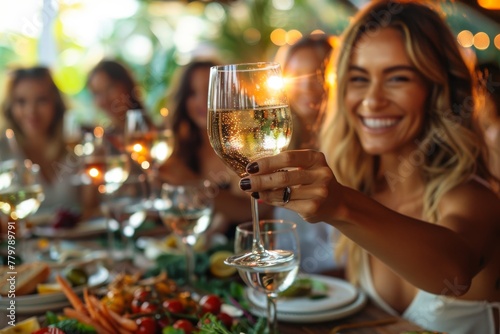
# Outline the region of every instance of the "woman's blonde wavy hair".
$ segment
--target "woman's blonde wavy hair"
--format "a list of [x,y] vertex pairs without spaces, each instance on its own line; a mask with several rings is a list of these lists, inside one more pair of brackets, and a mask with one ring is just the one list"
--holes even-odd
[[[348,68],[352,53],[361,36],[377,34],[380,29],[390,28],[399,30],[403,37],[407,53],[416,69],[427,82],[430,92],[426,106],[423,129],[415,142],[418,148],[415,152],[414,161],[410,161],[423,176],[427,185],[425,190],[423,215],[424,219],[435,223],[438,219],[438,205],[443,195],[457,185],[466,181],[473,175],[489,178],[482,155],[483,140],[473,129],[472,115],[476,109],[475,102],[476,96],[471,68],[459,48],[453,35],[438,12],[420,1],[374,1],[359,12],[342,36],[342,45],[335,50],[336,88],[329,100],[329,108],[334,110],[321,132],[321,149],[326,155],[330,166],[341,184],[358,190],[370,196],[373,192],[378,170],[378,157],[364,152],[356,133],[348,118],[344,99],[346,92]],[[347,252],[348,257],[347,276],[357,284],[357,276],[361,253],[361,248],[343,235],[335,250],[339,257]]]

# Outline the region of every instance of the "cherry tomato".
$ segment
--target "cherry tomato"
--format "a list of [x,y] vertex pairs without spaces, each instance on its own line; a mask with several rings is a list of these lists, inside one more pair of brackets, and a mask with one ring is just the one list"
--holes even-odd
[[233,323],[233,319],[231,316],[226,313],[222,312],[220,312],[217,316],[218,319],[223,323],[225,327],[229,329],[231,328]]
[[140,307],[140,312],[143,313],[153,313],[157,311],[159,307],[158,304],[154,303],[150,301],[146,301],[142,303]]
[[141,311],[142,300],[141,302],[139,299],[134,298],[131,303],[131,309],[132,313],[140,313]]
[[154,318],[150,317],[141,317],[136,320],[137,326],[138,324],[138,329],[136,333],[141,334],[148,334],[155,333],[156,331],[156,322]]
[[222,303],[221,299],[216,295],[214,294],[209,294],[202,297],[199,303],[202,309],[202,314],[209,313],[216,315],[220,313],[220,311]]
[[151,291],[149,290],[145,290],[144,288],[140,288],[136,290],[135,289],[133,296],[133,298],[139,300],[141,303],[150,299],[151,293]]
[[183,313],[185,310],[184,306],[180,300],[176,299],[168,299],[170,300],[165,300],[162,304],[163,308],[167,310],[172,313]]
[[173,328],[177,329],[181,329],[183,330],[185,334],[191,334],[192,331],[194,327],[193,326],[191,322],[185,319],[179,319],[173,324]]

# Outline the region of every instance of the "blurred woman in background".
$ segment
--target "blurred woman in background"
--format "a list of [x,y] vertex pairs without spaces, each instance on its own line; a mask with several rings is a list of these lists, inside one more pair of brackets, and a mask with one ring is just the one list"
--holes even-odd
[[110,120],[109,126],[104,126],[107,134],[114,134],[117,136],[122,136],[124,132],[126,116],[127,111],[131,109],[139,109],[145,111],[144,105],[142,101],[141,92],[140,88],[137,84],[132,73],[126,66],[115,60],[104,59],[97,64],[89,73],[87,81],[87,86],[91,93],[96,106],[106,113]]
[[313,149],[318,147],[318,133],[324,120],[326,99],[330,87],[331,71],[327,73],[331,53],[333,49],[332,45],[336,37],[331,35],[323,34],[313,34],[302,38],[286,49],[283,57],[282,52],[278,52],[276,60],[281,63],[286,84],[289,103],[294,119],[292,138],[289,149],[309,148]]
[[77,157],[67,151],[63,134],[63,125],[66,108],[63,98],[53,79],[49,70],[45,67],[19,68],[11,72],[7,83],[7,87],[3,104],[3,113],[7,121],[7,126],[14,130],[16,140],[24,157],[39,165],[41,169],[41,181],[45,194],[45,198],[36,214],[41,216],[46,215],[52,216],[59,210],[70,210],[83,214],[82,219],[93,214],[97,207],[97,201],[92,189],[85,187],[82,193],[80,185],[74,183],[73,176],[78,173],[80,165]]
[[[331,70],[329,66],[335,36],[324,34],[314,34],[302,38],[292,45],[288,47],[284,53],[278,52],[276,60],[282,63],[284,77],[286,84],[289,103],[293,116],[293,129],[291,142],[288,149],[319,149],[319,132],[326,113],[326,101],[330,87]],[[330,225],[323,223],[311,225],[303,220],[296,212],[282,207],[275,207],[273,214],[274,218],[288,220],[297,223],[297,230],[300,238],[301,260],[301,270],[310,273],[327,272],[337,268],[334,253],[334,247],[335,229]]]

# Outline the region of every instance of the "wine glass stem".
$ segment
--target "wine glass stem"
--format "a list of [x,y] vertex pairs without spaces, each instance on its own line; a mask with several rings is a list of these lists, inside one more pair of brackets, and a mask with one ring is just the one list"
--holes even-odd
[[124,245],[124,257],[126,261],[129,260],[132,262],[134,261],[135,255],[134,235],[127,235],[125,231],[124,232],[124,228],[122,225],[122,242]]
[[191,235],[187,236],[183,236],[182,239],[183,242],[185,247],[186,263],[186,282],[189,287],[193,287],[193,285],[195,282],[194,268],[195,262],[194,245],[196,241],[195,237]]
[[259,218],[258,207],[258,200],[253,197],[251,197],[251,209],[252,213],[253,231],[253,236],[252,252],[255,253],[263,253],[265,250],[262,243],[260,232]]
[[268,321],[267,325],[268,329],[268,334],[278,334],[277,312],[276,305],[277,294],[275,293],[271,293],[267,294],[267,315]]
[[148,182],[150,183],[151,189],[151,198],[154,199],[160,198],[160,188],[158,185],[159,173],[159,169],[156,163],[152,163],[151,167],[151,171],[150,169],[147,174],[148,178]]

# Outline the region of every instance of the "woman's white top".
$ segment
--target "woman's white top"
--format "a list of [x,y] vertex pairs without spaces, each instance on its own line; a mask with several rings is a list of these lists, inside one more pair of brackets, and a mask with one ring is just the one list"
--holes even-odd
[[280,207],[276,207],[273,213],[274,219],[279,219],[291,221],[297,224],[297,230],[300,242],[301,263],[300,268],[302,272],[309,273],[319,273],[336,268],[338,265],[335,260],[334,254],[335,238],[335,228],[325,223],[310,223],[305,221],[296,212]]
[[419,290],[411,303],[401,316],[378,295],[372,280],[368,253],[363,251],[360,269],[360,286],[364,290],[374,303],[391,315],[400,316],[428,330],[443,332],[453,334],[498,334],[500,331],[495,331],[494,314],[496,308],[496,314],[500,313],[500,303],[496,302],[460,300],[442,295],[437,295]]

